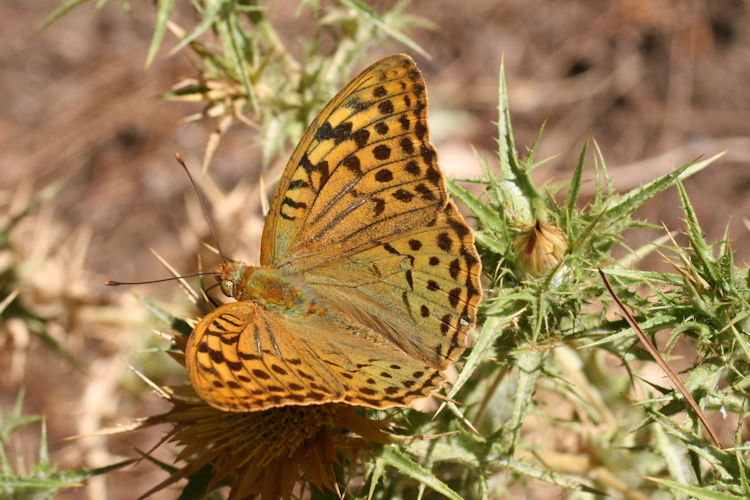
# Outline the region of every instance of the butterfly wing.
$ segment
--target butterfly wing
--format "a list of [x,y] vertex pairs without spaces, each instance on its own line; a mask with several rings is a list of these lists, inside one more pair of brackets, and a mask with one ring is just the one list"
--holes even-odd
[[302,275],[305,283],[341,313],[384,335],[408,354],[440,370],[461,353],[468,343],[468,333],[475,323],[477,307],[481,299],[480,264],[472,234],[448,196],[427,125],[427,98],[424,81],[413,60],[403,54],[380,60],[357,77],[328,104],[309,127],[282,176],[264,230],[261,262],[293,275]]
[[280,268],[286,267],[299,272],[330,260],[330,250],[334,244],[338,256],[353,255],[377,241],[432,221],[447,199],[443,178],[437,166],[437,154],[429,139],[427,124],[427,98],[423,79],[413,60],[406,55],[395,55],[377,62],[353,80],[328,103],[309,126],[286,167],[278,186],[264,227],[260,264]]
[[474,244],[473,236],[452,202],[448,202],[431,223],[394,236],[349,258],[333,260],[308,272],[305,280],[317,295],[323,297],[344,316],[356,318],[359,322],[381,333],[412,357],[439,369],[443,369],[460,355],[468,345],[470,332],[476,321],[477,307],[481,300],[480,263]]
[[186,347],[186,368],[192,384],[199,396],[214,407],[231,411],[254,410],[294,404],[309,404],[341,400],[343,390],[341,385],[312,353],[308,352],[295,335],[291,335],[279,322],[277,316],[269,313],[251,302],[243,301],[223,305],[206,315],[192,332]]
[[338,402],[381,409],[397,405],[402,406],[435,390],[441,382],[439,374],[425,365],[408,358],[400,349],[364,327],[332,317],[315,316],[296,319],[262,309],[250,302],[236,302],[221,306],[202,319],[191,335],[186,350],[186,367],[193,386],[200,397],[214,407],[229,411],[257,411],[280,406],[317,404]]

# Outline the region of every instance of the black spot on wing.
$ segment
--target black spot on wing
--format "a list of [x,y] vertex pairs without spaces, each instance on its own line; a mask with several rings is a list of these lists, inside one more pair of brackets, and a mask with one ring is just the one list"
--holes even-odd
[[390,157],[391,153],[391,149],[385,144],[381,144],[373,148],[373,154],[377,160],[386,160]]
[[400,145],[403,152],[407,155],[412,155],[414,152],[414,147],[413,143],[409,137],[403,137],[400,142]]
[[389,130],[389,128],[387,124],[381,121],[377,123],[374,127],[375,130],[378,134],[383,135],[387,134]]
[[434,192],[429,188],[422,183],[418,183],[414,188],[415,191],[420,194],[421,198],[427,201],[435,201],[437,198]]
[[294,179],[289,183],[288,190],[294,190],[309,187],[309,183],[306,181],[299,179]]
[[451,276],[454,280],[458,280],[457,279],[461,270],[461,268],[460,263],[458,259],[453,259],[449,265],[449,272]]
[[345,122],[336,126],[333,130],[331,136],[333,137],[335,144],[339,144],[344,141],[351,137],[351,133],[353,126],[352,122]]
[[301,157],[300,159],[299,166],[303,168],[309,176],[313,169],[313,165],[309,159],[307,153],[304,153]]
[[393,174],[388,168],[384,168],[375,173],[375,180],[381,183],[385,183],[393,181]]
[[288,196],[283,199],[282,204],[282,205],[286,205],[291,207],[295,209],[306,209],[308,205],[304,202],[296,202],[289,197]]
[[315,137],[319,141],[323,141],[331,138],[333,133],[333,129],[330,122],[326,121],[317,131]]
[[413,160],[410,160],[405,164],[404,169],[406,172],[414,176],[418,176],[421,174],[421,170],[417,162]]
[[404,189],[399,189],[392,194],[393,198],[394,198],[405,203],[411,202],[414,196],[414,194]]
[[392,114],[394,111],[394,107],[391,101],[390,100],[386,100],[381,102],[378,104],[378,109],[381,114],[386,115]]
[[452,241],[448,233],[442,232],[438,234],[436,241],[438,247],[442,250],[447,253],[451,252],[452,245]]
[[396,255],[401,255],[393,246],[388,243],[384,243],[383,246],[384,249],[389,253]]
[[343,160],[341,164],[357,176],[360,177],[364,174],[361,168],[361,164],[358,157],[355,155],[350,155]]
[[418,121],[415,125],[415,134],[420,141],[423,141],[425,136],[427,132],[427,128],[425,124],[421,121]]
[[344,104],[344,106],[359,112],[363,111],[369,108],[371,104],[368,102],[363,100],[356,96],[351,96]]
[[360,149],[364,147],[367,143],[369,139],[370,133],[367,129],[361,129],[351,134],[350,138],[355,142],[356,146]]
[[385,209],[386,204],[384,199],[377,197],[371,197],[370,199],[374,204],[373,211],[374,209],[374,217],[378,217],[382,214]]
[[410,129],[411,125],[411,123],[407,116],[403,113],[399,119],[399,122],[401,126],[402,131],[406,132]]

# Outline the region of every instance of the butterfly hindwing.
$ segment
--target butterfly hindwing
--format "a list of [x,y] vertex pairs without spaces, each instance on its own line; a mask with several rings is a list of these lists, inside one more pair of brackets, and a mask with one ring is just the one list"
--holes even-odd
[[433,222],[410,232],[394,236],[377,246],[345,259],[335,259],[309,273],[307,279],[312,289],[337,307],[341,312],[380,332],[411,356],[442,370],[467,347],[470,331],[476,320],[477,307],[481,299],[480,264],[472,234],[453,204],[449,202],[440,212]]
[[321,403],[341,400],[344,390],[336,377],[281,324],[276,314],[270,313],[250,302],[234,302],[219,307],[204,317],[191,334],[186,350],[186,366],[191,383],[200,397],[214,407],[232,411],[251,411],[278,406]]
[[214,407],[230,411],[257,411],[275,407],[339,402],[378,409],[405,405],[417,398],[426,396],[441,385],[442,377],[438,370],[410,358],[395,346],[361,325],[356,326],[337,317],[314,317],[291,319],[258,308],[248,302],[237,302],[223,305],[202,319],[192,334],[186,352],[186,364],[191,382],[199,396]]

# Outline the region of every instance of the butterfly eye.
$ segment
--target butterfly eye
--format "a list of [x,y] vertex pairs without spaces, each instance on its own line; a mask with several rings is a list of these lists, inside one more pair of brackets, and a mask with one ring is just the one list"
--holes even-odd
[[233,297],[234,282],[231,280],[222,280],[221,283],[221,289],[224,294],[228,297]]

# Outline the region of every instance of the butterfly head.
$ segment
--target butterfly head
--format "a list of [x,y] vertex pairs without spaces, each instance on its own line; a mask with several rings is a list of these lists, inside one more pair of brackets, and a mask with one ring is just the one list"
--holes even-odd
[[241,262],[236,261],[234,262],[227,262],[218,265],[215,271],[220,281],[220,287],[224,295],[231,298],[236,298],[235,294],[237,293],[244,277],[248,266]]

